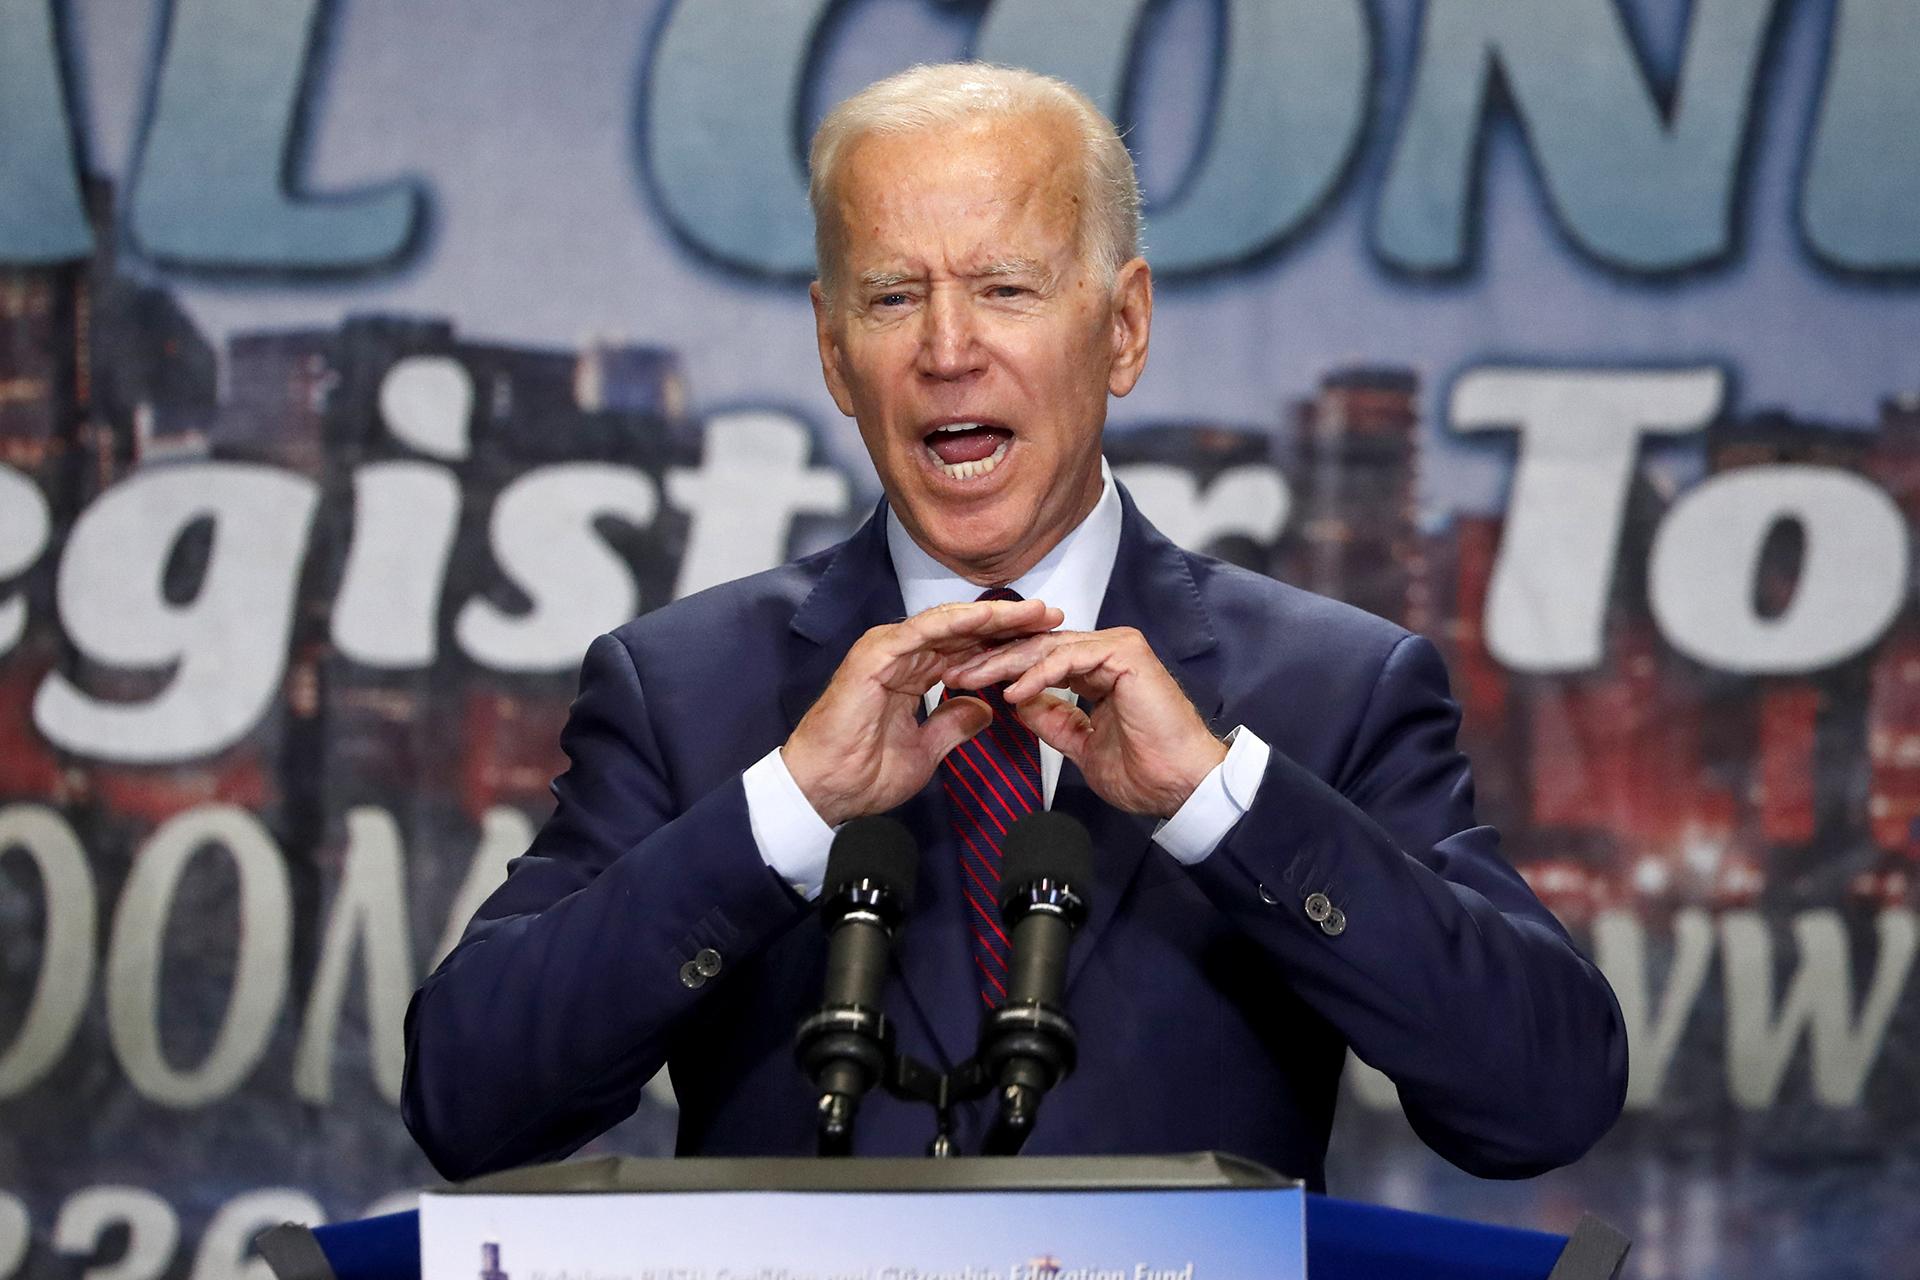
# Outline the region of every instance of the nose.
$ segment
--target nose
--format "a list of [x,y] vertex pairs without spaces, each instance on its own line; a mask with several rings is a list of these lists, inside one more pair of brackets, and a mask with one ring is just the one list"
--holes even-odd
[[923,330],[919,356],[919,368],[924,375],[944,381],[963,379],[983,369],[983,353],[965,290],[938,287],[931,292],[923,316]]

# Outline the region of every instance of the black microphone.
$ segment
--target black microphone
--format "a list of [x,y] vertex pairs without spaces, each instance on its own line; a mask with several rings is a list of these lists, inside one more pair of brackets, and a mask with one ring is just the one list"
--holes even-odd
[[917,843],[904,825],[887,817],[867,816],[848,822],[835,838],[829,855],[820,911],[830,939],[821,1009],[800,1023],[794,1049],[801,1068],[819,1091],[818,1116],[819,1155],[845,1155],[851,1152],[853,1125],[861,1097],[883,1077],[891,1054],[892,1031],[880,1008],[891,942],[912,900],[918,865]]
[[1008,831],[1003,847],[999,902],[1010,943],[1007,1001],[986,1018],[980,1059],[997,1086],[998,1116],[986,1139],[985,1155],[1017,1155],[1033,1126],[1042,1095],[1073,1070],[1077,1055],[1076,1033],[1061,1007],[1072,934],[1085,918],[1093,868],[1092,846],[1086,829],[1070,815],[1037,810],[1018,819]]

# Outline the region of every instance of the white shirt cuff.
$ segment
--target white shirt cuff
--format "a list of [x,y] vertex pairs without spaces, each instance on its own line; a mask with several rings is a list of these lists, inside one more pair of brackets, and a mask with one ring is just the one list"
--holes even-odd
[[1270,747],[1253,732],[1239,725],[1226,738],[1229,748],[1226,758],[1206,776],[1179,810],[1156,828],[1152,839],[1183,865],[1193,866],[1208,857],[1251,806],[1269,761]]
[[831,845],[837,829],[827,825],[814,810],[785,765],[778,747],[748,768],[742,778],[752,835],[762,859],[804,899],[813,900],[821,893]]

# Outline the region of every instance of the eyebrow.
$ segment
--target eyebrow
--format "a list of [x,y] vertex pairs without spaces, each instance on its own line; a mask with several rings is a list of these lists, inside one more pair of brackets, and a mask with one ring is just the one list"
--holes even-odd
[[[1014,258],[990,262],[966,274],[971,279],[987,279],[1030,276],[1049,280],[1052,274],[1040,260],[1029,258]],[[882,291],[921,279],[917,274],[898,271],[869,270],[860,274],[857,282],[864,291]]]
[[971,273],[974,278],[993,278],[1009,276],[1027,276],[1046,277],[1050,274],[1045,265],[1038,260],[1029,258],[1014,258],[990,263]]
[[859,275],[858,282],[864,290],[871,291],[889,289],[910,281],[915,278],[903,272],[867,271]]

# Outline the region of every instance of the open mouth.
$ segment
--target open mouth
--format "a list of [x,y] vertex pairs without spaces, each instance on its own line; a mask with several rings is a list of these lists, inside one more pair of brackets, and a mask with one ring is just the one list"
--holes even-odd
[[982,477],[992,472],[1006,454],[1013,434],[1002,428],[980,423],[961,422],[937,427],[925,437],[925,446],[945,474],[951,479],[964,480]]

